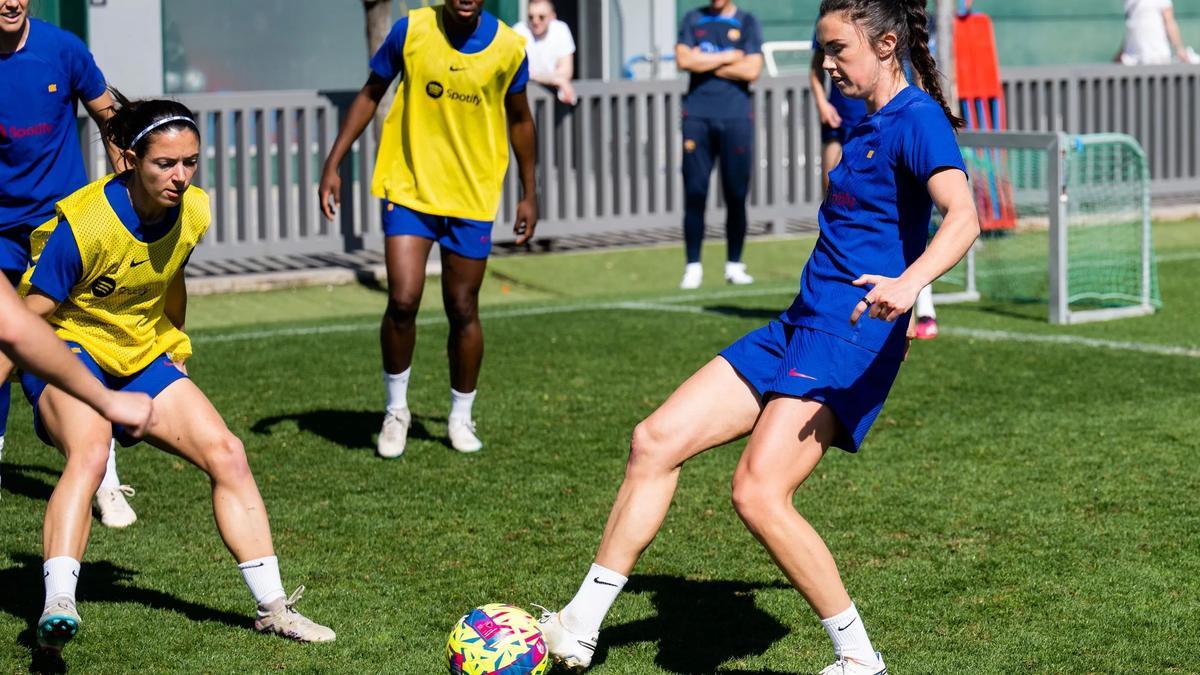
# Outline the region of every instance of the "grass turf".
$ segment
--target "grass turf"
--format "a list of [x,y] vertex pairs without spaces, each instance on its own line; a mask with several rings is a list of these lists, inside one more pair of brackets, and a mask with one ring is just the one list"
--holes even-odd
[[[463,610],[489,602],[563,604],[587,569],[622,471],[629,431],[681,381],[725,344],[774,316],[787,303],[812,240],[753,242],[746,257],[761,284],[729,294],[719,283],[720,249],[710,249],[706,288],[688,297],[673,289],[682,265],[676,248],[495,260],[483,296],[488,347],[477,414],[486,450],[464,457],[445,446],[446,371],[437,291],[428,292],[409,397],[416,419],[406,456],[386,463],[371,454],[382,402],[375,325],[384,300],[379,290],[349,287],[195,298],[188,317],[197,348],[192,374],[245,443],[271,516],[286,585],[310,589],[298,608],[339,631],[333,645],[303,646],[254,634],[246,590],[216,534],[205,477],[181,461],[142,445],[120,453],[122,480],[137,487],[138,522],[126,532],[94,527],[78,593],[85,627],[64,653],[73,672],[444,672],[444,637]],[[1199,530],[1200,358],[1020,341],[1022,335],[1056,334],[1200,348],[1193,272],[1200,257],[1200,224],[1189,222],[1156,228],[1164,310],[1152,317],[1068,328],[1050,327],[1030,308],[985,303],[941,308],[942,325],[1009,331],[1011,341],[982,341],[950,334],[916,347],[860,456],[831,452],[796,496],[797,507],[827,539],[876,642],[895,673],[1200,672],[1200,558],[1194,541]],[[603,632],[595,673],[812,673],[829,662],[829,643],[810,611],[731,512],[728,487],[741,443],[701,455],[687,466],[664,530],[643,558]],[[0,673],[31,668],[32,625],[40,610],[40,521],[62,459],[33,438],[24,401],[14,404],[4,461],[0,524],[0,651]],[[705,309],[693,315],[613,307],[617,301],[664,300]],[[261,330],[291,334],[238,339]]]

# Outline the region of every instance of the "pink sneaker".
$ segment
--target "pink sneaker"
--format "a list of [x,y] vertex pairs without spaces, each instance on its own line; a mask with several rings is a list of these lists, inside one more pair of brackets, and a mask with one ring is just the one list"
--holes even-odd
[[918,319],[915,334],[916,339],[925,340],[930,340],[936,338],[938,334],[938,324],[936,319],[928,317],[922,317]]

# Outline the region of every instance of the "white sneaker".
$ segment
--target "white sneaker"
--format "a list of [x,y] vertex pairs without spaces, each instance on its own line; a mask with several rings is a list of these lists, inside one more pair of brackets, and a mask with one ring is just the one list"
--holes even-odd
[[76,608],[75,599],[65,595],[59,595],[48,599],[37,625],[37,641],[40,648],[58,654],[63,648],[77,633],[82,622]]
[[407,407],[395,411],[387,410],[377,442],[377,455],[382,458],[398,458],[404,453],[406,444],[407,436],[411,423],[411,415]]
[[95,495],[95,504],[100,516],[102,524],[110,528],[124,528],[130,526],[137,520],[137,517],[125,498],[135,496],[136,492],[130,485],[121,485],[114,488],[99,487]]
[[840,658],[835,662],[820,671],[819,675],[887,675],[887,670],[880,653],[876,651],[874,664],[865,664],[849,657]]
[[336,639],[336,633],[331,629],[317,623],[297,612],[294,607],[305,590],[305,586],[299,586],[288,599],[281,598],[258,608],[255,627],[259,632],[278,635],[302,643],[314,643],[331,642]]
[[548,651],[553,661],[565,667],[581,671],[590,666],[597,644],[598,632],[587,635],[577,634],[566,628],[561,621],[557,612],[551,612],[545,608],[541,608],[543,613],[538,622]]
[[700,288],[703,278],[703,268],[701,263],[688,263],[685,267],[685,271],[680,284],[680,289],[689,290]]
[[455,450],[465,453],[477,452],[483,448],[483,443],[477,436],[475,432],[475,424],[470,418],[455,416],[451,416],[448,421],[448,434],[451,445]]
[[738,262],[727,262],[725,266],[725,279],[727,283],[734,285],[748,285],[754,282],[753,277],[746,273],[746,264]]

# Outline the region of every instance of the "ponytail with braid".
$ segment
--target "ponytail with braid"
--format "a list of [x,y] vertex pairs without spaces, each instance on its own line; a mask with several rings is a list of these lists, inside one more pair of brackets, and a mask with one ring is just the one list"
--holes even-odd
[[942,108],[952,127],[959,129],[965,127],[965,121],[952,112],[943,93],[941,76],[933,56],[929,49],[929,34],[925,0],[900,0],[906,15],[908,31],[908,58],[918,79],[918,85],[928,93]]
[[928,17],[925,8],[926,0],[821,0],[820,15],[838,12],[844,13],[848,19],[861,28],[871,44],[875,44],[887,33],[894,33],[897,38],[898,58],[906,56],[912,65],[920,86],[941,106],[952,127],[957,129],[965,126],[964,120],[954,114],[947,103],[942,89],[940,75],[929,47]]

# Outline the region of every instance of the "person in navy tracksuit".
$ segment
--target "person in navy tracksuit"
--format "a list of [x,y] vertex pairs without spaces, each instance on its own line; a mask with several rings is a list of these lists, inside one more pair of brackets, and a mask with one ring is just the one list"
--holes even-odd
[[754,16],[740,9],[730,0],[711,0],[709,6],[689,11],[681,20],[675,59],[679,68],[690,73],[688,92],[684,100],[682,128],[684,141],[682,168],[686,193],[684,225],[687,263],[680,288],[689,289],[700,287],[703,275],[700,259],[705,226],[704,217],[712,168],[718,161],[726,207],[727,262],[725,268],[725,281],[735,284],[749,284],[754,280],[746,272],[742,254],[747,227],[746,204],[753,159],[754,134],[752,100],[749,85],[760,77],[763,64],[761,26]]

